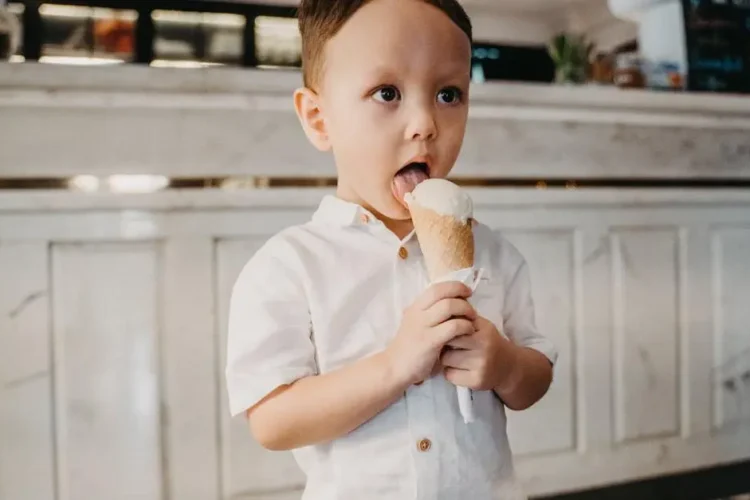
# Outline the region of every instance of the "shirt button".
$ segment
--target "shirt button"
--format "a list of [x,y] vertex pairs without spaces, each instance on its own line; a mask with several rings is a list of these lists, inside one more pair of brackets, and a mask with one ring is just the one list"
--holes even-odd
[[430,440],[425,438],[425,439],[420,440],[418,443],[418,448],[420,452],[425,452],[429,451],[432,445],[432,444]]
[[417,382],[413,385],[417,386],[421,386],[424,382],[422,381],[418,381],[420,382]]
[[405,260],[408,256],[408,250],[404,247],[400,247],[398,253],[398,254],[400,258]]
[[365,215],[364,213],[360,215],[360,219],[361,223],[366,224],[367,224],[370,222],[370,218],[366,213]]

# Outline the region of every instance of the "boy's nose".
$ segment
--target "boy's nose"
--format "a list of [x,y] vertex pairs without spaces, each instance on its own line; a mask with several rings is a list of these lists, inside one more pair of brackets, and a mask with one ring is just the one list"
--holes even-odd
[[420,109],[413,111],[410,117],[409,123],[406,130],[405,139],[410,141],[414,140],[429,141],[434,139],[437,135],[437,126],[433,114],[430,110]]

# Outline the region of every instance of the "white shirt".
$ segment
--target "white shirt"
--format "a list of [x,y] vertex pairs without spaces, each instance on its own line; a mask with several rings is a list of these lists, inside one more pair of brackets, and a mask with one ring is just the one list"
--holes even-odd
[[[240,415],[278,387],[305,377],[332,371],[385,349],[398,329],[402,313],[430,283],[414,232],[401,241],[362,207],[328,195],[308,223],[286,229],[269,240],[245,266],[234,286],[230,309],[226,375],[231,414]],[[303,500],[487,500],[524,498],[516,489],[503,404],[493,391],[474,392],[475,423],[465,424],[458,408],[456,388],[440,374],[420,385],[409,388],[403,398],[348,435],[329,443],[297,449],[292,453],[308,478]],[[510,243],[480,223],[475,228],[475,264],[485,269],[483,280],[472,300],[479,314],[494,322],[501,332],[517,344],[537,349],[555,363],[556,348],[536,330],[528,269],[523,257]]]

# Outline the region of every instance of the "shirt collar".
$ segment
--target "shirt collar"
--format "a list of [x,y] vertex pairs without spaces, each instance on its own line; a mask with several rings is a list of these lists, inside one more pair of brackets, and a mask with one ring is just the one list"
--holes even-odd
[[362,224],[365,220],[365,216],[370,220],[375,220],[371,213],[359,205],[347,201],[333,195],[326,195],[322,200],[317,210],[313,216],[313,221],[326,224],[330,224],[344,227]]
[[[322,200],[312,218],[314,222],[342,227],[359,226],[374,224],[381,224],[378,220],[371,212],[359,205],[342,199],[334,195],[326,195]],[[413,231],[400,242],[405,243],[415,238],[415,232]]]

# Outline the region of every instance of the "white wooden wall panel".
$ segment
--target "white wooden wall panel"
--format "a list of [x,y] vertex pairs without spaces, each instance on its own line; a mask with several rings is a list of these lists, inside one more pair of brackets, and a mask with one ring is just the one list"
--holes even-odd
[[712,235],[709,226],[696,220],[686,226],[687,232],[684,236],[686,249],[683,259],[685,279],[681,279],[681,289],[687,306],[682,311],[681,318],[682,342],[680,347],[681,415],[682,438],[688,439],[694,436],[704,436],[712,433],[714,409],[713,399],[714,395],[714,319],[715,313],[714,300],[708,298],[716,295],[713,285],[714,268],[712,257]]
[[219,500],[219,456],[217,434],[219,418],[225,411],[218,406],[220,369],[217,348],[217,317],[214,311],[214,250],[211,238],[195,236],[191,238],[179,237],[171,238],[164,242],[161,264],[159,289],[163,306],[163,333],[161,345],[162,375],[162,416],[164,437],[165,477],[170,498],[181,500]]
[[[285,226],[307,220],[325,190],[283,190],[245,193],[168,193],[137,197],[82,197],[68,194],[0,195],[0,416],[0,437],[13,448],[0,447],[0,499],[85,500],[89,498],[125,498],[130,494],[146,500],[198,499],[297,500],[304,480],[290,454],[265,452],[254,442],[242,418],[229,420],[223,377],[227,306],[232,286],[242,266],[267,237]],[[530,494],[555,493],[750,458],[748,391],[750,277],[746,261],[750,251],[750,194],[733,192],[544,192],[472,189],[478,217],[514,242],[529,262],[539,327],[561,350],[555,381],[547,397],[530,411],[511,414],[509,430],[520,476]]]
[[573,344],[575,304],[576,300],[574,282],[575,269],[574,250],[574,232],[566,230],[520,232],[516,231],[502,232],[519,250],[525,256],[530,268],[538,328],[555,343],[559,353],[559,362],[555,369],[554,383],[547,395],[540,403],[528,411],[519,413],[509,412],[509,437],[513,452],[519,456],[538,453],[549,453],[574,450],[576,446],[575,401]]
[[[221,425],[220,444],[222,451],[223,479],[223,499],[252,498],[259,494],[266,500],[280,500],[287,497],[298,498],[300,488],[304,485],[304,476],[289,452],[270,452],[263,449],[251,436],[247,420],[241,416],[234,419],[229,418],[224,377],[221,381]],[[221,362],[221,367],[225,365],[225,354],[228,312],[232,288],[241,270],[250,258],[272,233],[239,240],[221,240],[217,242],[216,250],[217,260],[217,297],[218,301]]]
[[53,500],[55,493],[54,437],[52,431],[53,412],[49,284],[48,247],[44,242],[16,243],[0,240],[0,500],[24,499]]
[[750,304],[746,291],[750,285],[750,228],[727,228],[716,231],[714,251],[717,267],[714,271],[717,285],[715,292],[716,308],[715,352],[716,356],[716,379],[714,389],[716,396],[715,425],[719,428],[731,425],[746,425],[750,419]]
[[55,356],[55,410],[60,491],[59,500],[139,499],[157,500],[162,498],[163,474],[161,463],[161,440],[159,407],[157,270],[158,266],[158,250],[155,244],[59,244],[53,247],[53,289]]
[[615,231],[612,236],[614,253],[612,282],[614,298],[614,373],[615,431],[617,441],[635,440],[658,435],[672,435],[678,433],[678,356],[679,340],[678,291],[679,245],[678,232],[673,229],[634,228]]
[[612,308],[613,292],[611,284],[611,238],[605,220],[595,223],[580,222],[583,227],[579,230],[580,247],[581,277],[577,282],[582,298],[581,304],[576,311],[581,326],[575,353],[576,377],[578,388],[577,425],[579,453],[584,454],[609,449],[614,438],[612,396],[611,391],[613,378],[611,357],[613,342],[612,330],[613,314]]

